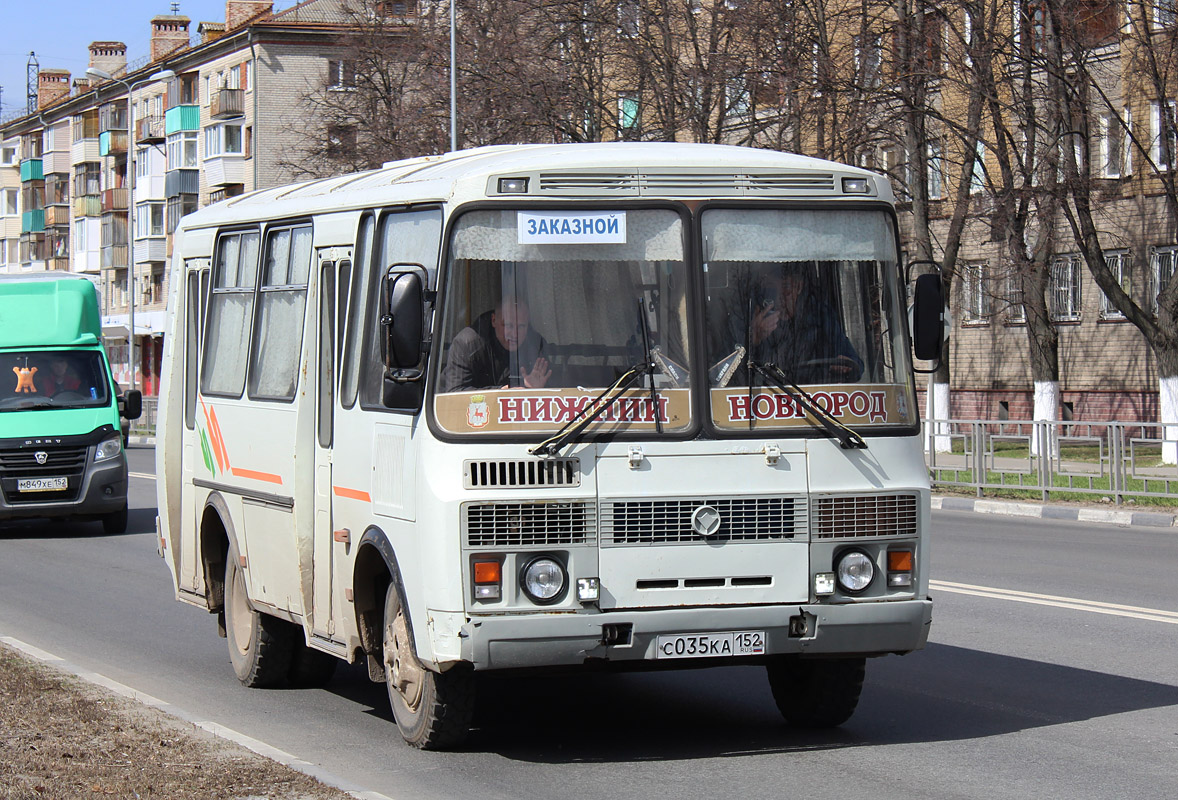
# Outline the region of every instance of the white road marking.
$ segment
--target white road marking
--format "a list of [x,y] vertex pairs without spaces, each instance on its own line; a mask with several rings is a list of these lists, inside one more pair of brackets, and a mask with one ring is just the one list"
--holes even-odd
[[156,476],[152,473],[128,472],[129,477],[144,479],[149,480],[155,480]]
[[0,642],[36,659],[88,682],[102,687],[195,725],[215,736],[232,742],[283,765],[301,772],[327,785],[340,790],[359,800],[394,800],[386,795],[359,787],[352,783],[337,777],[317,766],[259,740],[197,715],[102,675],[85,670],[39,648],[9,636],[0,636]]
[[930,589],[965,595],[1012,601],[1121,617],[1173,624],[1178,624],[1178,611],[1172,611],[1035,593],[944,581],[932,580],[930,584]]

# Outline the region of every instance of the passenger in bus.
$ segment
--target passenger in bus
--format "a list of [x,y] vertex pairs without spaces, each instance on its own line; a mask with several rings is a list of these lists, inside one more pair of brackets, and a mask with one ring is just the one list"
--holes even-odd
[[534,388],[544,387],[551,376],[548,360],[541,354],[546,342],[530,324],[528,304],[518,297],[505,297],[494,309],[479,316],[472,325],[459,332],[451,343],[446,365],[442,372],[440,392],[448,392],[516,386]]
[[773,268],[760,277],[754,293],[753,313],[749,335],[754,361],[778,365],[787,376],[798,383],[853,382],[858,380],[863,370],[863,363],[846,335],[833,305],[818,295],[805,268],[793,265]]

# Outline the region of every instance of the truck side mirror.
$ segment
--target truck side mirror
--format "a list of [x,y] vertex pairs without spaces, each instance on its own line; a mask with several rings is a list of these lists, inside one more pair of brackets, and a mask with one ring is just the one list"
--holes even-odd
[[916,358],[922,360],[935,360],[940,358],[943,333],[943,300],[941,290],[941,277],[937,274],[923,274],[916,278],[914,293],[913,328],[913,345]]
[[142,413],[142,393],[138,390],[129,390],[118,399],[120,416],[128,420],[134,420],[139,418]]
[[385,366],[392,370],[415,370],[421,362],[423,351],[424,323],[424,270],[416,265],[398,265],[390,268],[385,281],[385,312],[381,319],[383,334]]

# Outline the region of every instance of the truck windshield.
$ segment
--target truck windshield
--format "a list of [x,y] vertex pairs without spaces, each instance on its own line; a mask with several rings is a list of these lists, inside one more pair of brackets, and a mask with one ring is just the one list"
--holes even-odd
[[813,428],[813,417],[785,386],[796,386],[840,424],[854,426],[915,425],[915,400],[901,314],[905,308],[896,263],[897,251],[890,218],[883,211],[840,209],[709,209],[701,217],[706,279],[707,357],[712,423],[719,429]]
[[109,384],[105,362],[100,353],[93,350],[21,350],[5,352],[0,358],[0,374],[10,375],[0,385],[0,412],[7,412],[34,409],[61,409],[105,406],[110,404]]
[[683,219],[672,210],[481,210],[465,213],[454,225],[440,325],[434,412],[441,427],[455,433],[529,434],[555,431],[590,409],[606,389],[624,380],[629,387],[606,396],[613,398],[588,433],[635,431],[675,432],[691,425],[687,280]]

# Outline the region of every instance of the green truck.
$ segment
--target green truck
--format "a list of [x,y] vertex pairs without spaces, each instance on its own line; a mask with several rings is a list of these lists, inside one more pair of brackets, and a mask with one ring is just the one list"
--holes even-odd
[[46,517],[101,520],[106,533],[124,533],[127,525],[127,468],[121,419],[135,419],[141,414],[141,394],[134,390],[120,396],[101,342],[101,320],[94,284],[83,276],[62,276],[59,272],[0,276],[0,521]]

